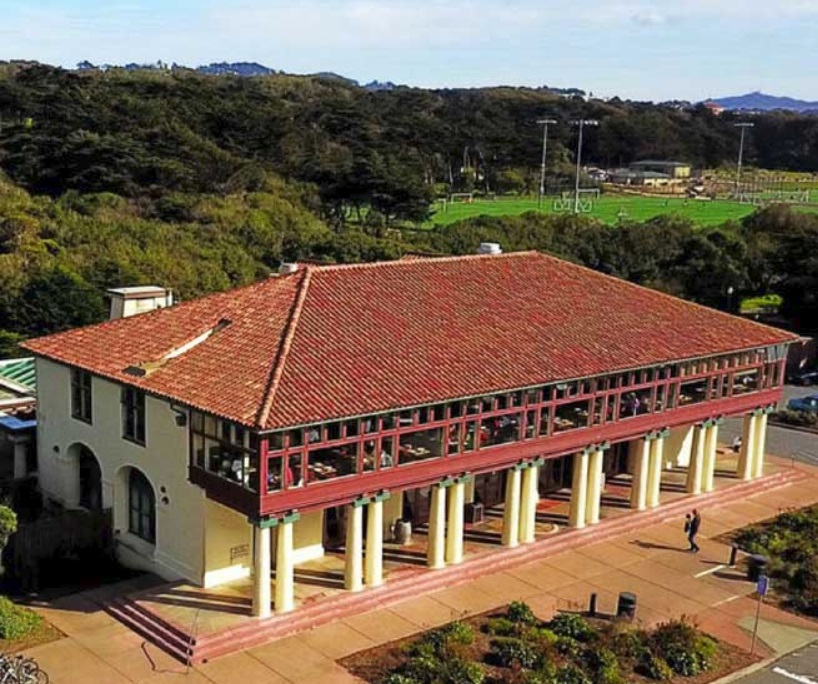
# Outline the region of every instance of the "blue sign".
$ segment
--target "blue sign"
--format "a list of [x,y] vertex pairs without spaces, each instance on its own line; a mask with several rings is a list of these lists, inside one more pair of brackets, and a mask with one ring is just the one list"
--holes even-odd
[[768,592],[769,584],[769,580],[766,575],[762,575],[758,578],[757,585],[757,594],[760,596],[766,596]]

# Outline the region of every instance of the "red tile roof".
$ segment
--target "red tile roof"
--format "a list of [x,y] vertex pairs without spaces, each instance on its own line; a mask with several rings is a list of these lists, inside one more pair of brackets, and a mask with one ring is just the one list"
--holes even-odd
[[[792,341],[794,335],[661,294],[537,252],[521,252],[501,255],[419,259],[348,266],[305,266],[295,273],[157,311],[32,340],[24,346],[32,352],[248,425],[267,429],[357,415],[684,359]],[[176,357],[161,361],[168,354],[224,321],[208,339]],[[127,367],[146,364],[147,374],[139,378],[125,371]]]

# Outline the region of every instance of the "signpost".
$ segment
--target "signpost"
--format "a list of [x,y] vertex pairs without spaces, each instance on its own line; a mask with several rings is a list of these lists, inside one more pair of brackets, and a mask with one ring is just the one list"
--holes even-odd
[[769,588],[769,578],[765,575],[760,575],[757,582],[756,592],[758,597],[757,609],[756,613],[750,654],[754,654],[756,645],[759,622],[761,606],[763,602],[763,598],[767,595]]

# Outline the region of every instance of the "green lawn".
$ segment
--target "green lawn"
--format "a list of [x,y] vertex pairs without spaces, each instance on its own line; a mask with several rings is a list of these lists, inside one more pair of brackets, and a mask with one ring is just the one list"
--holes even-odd
[[[731,219],[738,220],[752,213],[756,209],[751,205],[728,201],[702,201],[645,197],[619,196],[605,196],[593,202],[593,210],[588,215],[611,224],[617,223],[621,212],[626,215],[627,220],[643,221],[664,214],[672,214],[690,218],[703,225],[712,225],[719,224]],[[504,199],[493,200],[475,200],[472,204],[458,203],[449,203],[446,210],[439,204],[434,205],[435,212],[429,225],[446,225],[468,218],[481,215],[496,216],[517,215],[530,211],[537,211],[537,199],[522,198]],[[543,204],[542,212],[553,213],[554,198],[549,197]]]

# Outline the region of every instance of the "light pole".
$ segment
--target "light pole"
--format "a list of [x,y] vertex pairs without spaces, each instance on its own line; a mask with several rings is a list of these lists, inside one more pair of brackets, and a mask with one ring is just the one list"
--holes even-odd
[[575,193],[574,210],[574,214],[579,214],[579,199],[581,160],[583,137],[583,130],[585,126],[597,126],[599,121],[590,119],[580,119],[572,122],[572,125],[578,126],[578,139],[576,159]]
[[738,197],[740,188],[740,180],[742,168],[744,143],[746,130],[753,127],[755,123],[749,122],[740,122],[734,124],[734,126],[740,128],[741,132],[740,143],[737,165],[735,193]]
[[537,120],[537,125],[543,125],[543,135],[542,152],[538,201],[538,208],[542,208],[542,203],[545,192],[546,155],[547,149],[547,134],[549,124],[555,124],[558,122],[554,119],[547,118],[543,119]]
[[732,285],[727,288],[726,292],[727,296],[727,312],[732,314],[732,296],[734,292],[734,288]]

